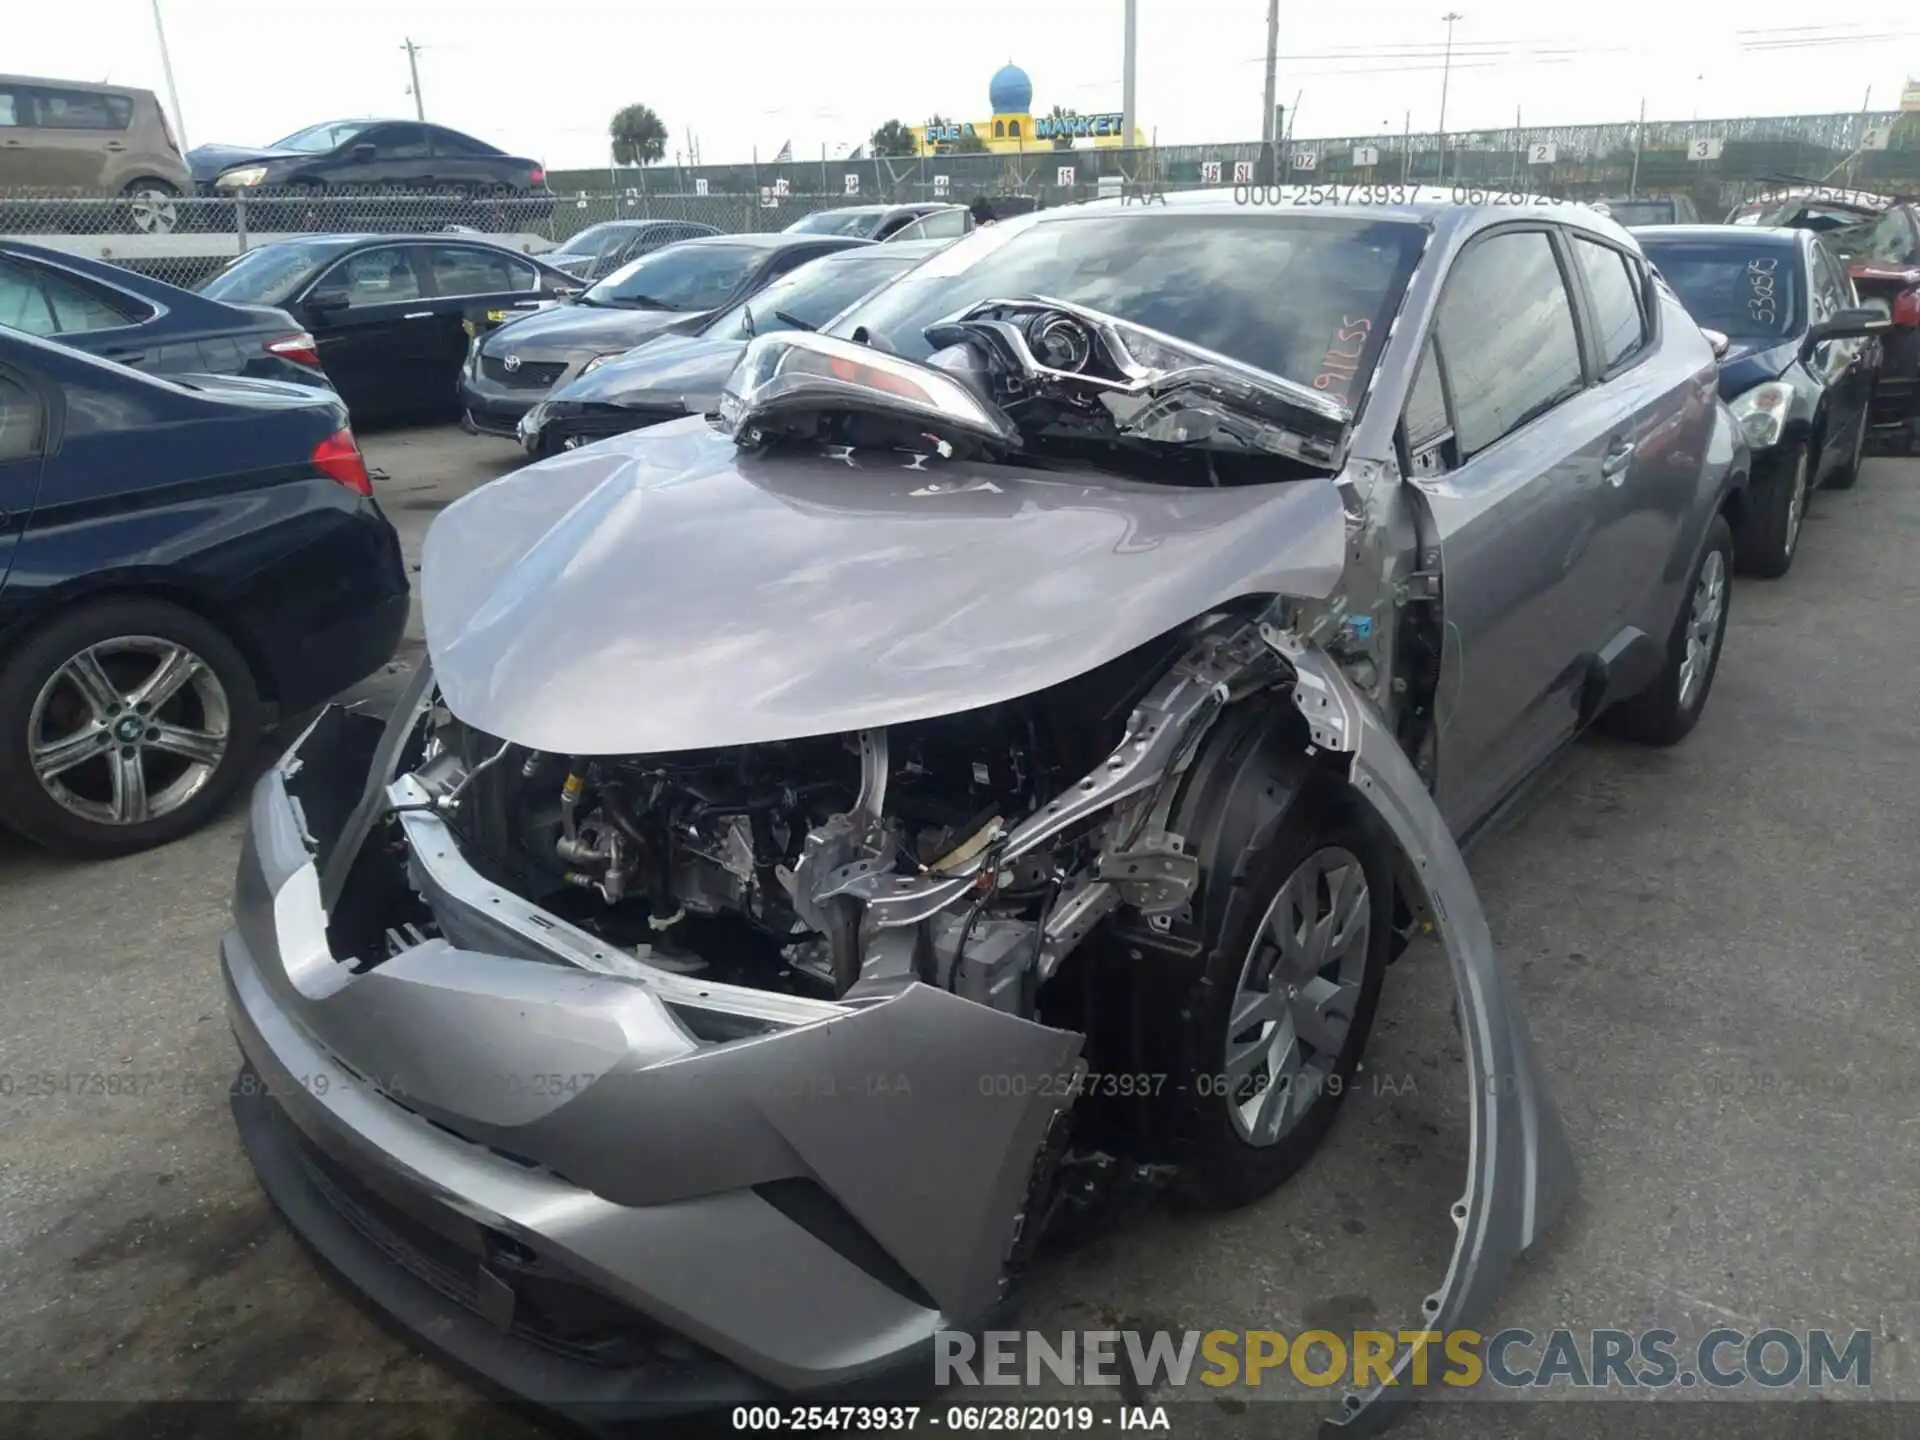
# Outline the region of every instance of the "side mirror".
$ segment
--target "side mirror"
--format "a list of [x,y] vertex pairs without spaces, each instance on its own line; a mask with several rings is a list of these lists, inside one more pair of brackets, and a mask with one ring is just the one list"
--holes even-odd
[[1812,327],[1808,334],[1807,346],[1810,351],[1813,347],[1831,340],[1857,338],[1878,334],[1890,328],[1890,318],[1874,309],[1863,307],[1838,311],[1826,321]]
[[1731,344],[1730,337],[1724,333],[1705,327],[1701,327],[1701,332],[1711,345],[1716,359],[1724,357],[1730,348]]
[[345,289],[317,291],[307,297],[306,307],[314,312],[331,313],[347,310],[351,304],[351,297]]

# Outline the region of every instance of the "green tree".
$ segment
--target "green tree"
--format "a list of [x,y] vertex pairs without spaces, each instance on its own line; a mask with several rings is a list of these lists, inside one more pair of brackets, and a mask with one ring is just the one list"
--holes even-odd
[[1062,126],[1077,118],[1077,111],[1068,109],[1055,104],[1047,118],[1056,127],[1052,136],[1052,146],[1057,150],[1065,150],[1073,148],[1073,136],[1063,131]]
[[869,143],[872,155],[876,157],[899,157],[912,156],[917,153],[917,143],[913,134],[905,124],[897,119],[889,119],[872,132]]
[[609,129],[614,161],[620,165],[642,165],[657,162],[664,156],[668,138],[667,126],[652,108],[644,104],[634,104],[621,108],[611,119]]
[[960,154],[987,153],[989,148],[983,138],[975,130],[968,130],[953,148],[953,153]]

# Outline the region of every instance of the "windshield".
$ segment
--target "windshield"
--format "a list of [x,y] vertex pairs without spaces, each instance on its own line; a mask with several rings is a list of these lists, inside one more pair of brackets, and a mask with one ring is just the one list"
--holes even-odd
[[691,312],[708,311],[724,303],[767,252],[758,246],[686,244],[657,250],[632,261],[592,286],[584,296],[588,303]]
[[549,253],[553,256],[591,256],[595,254],[597,245],[617,228],[611,222],[589,227],[570,237]]
[[1348,402],[1362,393],[1428,232],[1413,222],[1302,215],[1191,215],[1134,208],[1130,212],[1044,213],[1037,222],[1013,222],[977,229],[835,322],[830,333],[847,338],[864,325],[874,343],[918,361],[930,354],[924,328],[982,300],[1040,295],[1075,302],[1169,334]]
[[328,122],[306,128],[274,143],[270,149],[308,153],[323,153],[334,149],[378,122],[373,120]]
[[1641,238],[1642,248],[1698,324],[1738,340],[1771,341],[1787,338],[1797,332],[1800,300],[1799,269],[1794,250],[1785,246],[1723,241],[1674,243]]
[[788,233],[829,234],[871,239],[886,214],[885,210],[827,210],[808,215],[785,228]]
[[759,335],[798,328],[818,330],[864,296],[918,263],[922,257],[911,255],[876,255],[863,251],[850,258],[830,257],[808,263],[712,321],[702,333],[712,338],[744,341]]
[[284,242],[249,250],[201,286],[200,293],[212,299],[243,304],[279,305],[289,300],[318,268],[342,251],[348,241]]

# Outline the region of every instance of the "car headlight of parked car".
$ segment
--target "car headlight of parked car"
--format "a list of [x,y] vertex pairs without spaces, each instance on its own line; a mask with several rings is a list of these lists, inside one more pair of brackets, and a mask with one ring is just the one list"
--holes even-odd
[[465,368],[470,376],[477,374],[482,343],[484,338],[482,334],[475,332],[471,337],[465,361]]
[[523,443],[530,442],[536,439],[544,423],[548,409],[548,402],[542,401],[532,407],[521,417],[516,427],[517,436]]
[[256,186],[262,183],[267,173],[267,167],[263,165],[251,165],[237,168],[220,174],[215,181],[217,187],[227,188]]
[[595,356],[587,361],[580,373],[584,375],[591,372],[606,363],[618,357],[621,352],[614,352]]
[[1768,448],[1779,442],[1787,420],[1793,393],[1792,387],[1788,383],[1775,381],[1757,385],[1734,399],[1730,407],[1739,420],[1749,444],[1756,449]]

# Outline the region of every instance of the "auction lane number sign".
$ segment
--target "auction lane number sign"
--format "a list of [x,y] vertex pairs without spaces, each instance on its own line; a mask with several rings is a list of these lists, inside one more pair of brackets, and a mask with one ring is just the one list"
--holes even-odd
[[843,178],[844,192],[849,195],[858,194],[860,189],[860,176],[856,173],[846,173]]
[[1380,152],[1377,146],[1358,146],[1353,148],[1352,157],[1352,163],[1355,168],[1360,169],[1372,168],[1378,165],[1380,160]]
[[933,191],[935,195],[945,195],[949,193],[950,187],[950,176],[943,174],[934,174],[933,179]]
[[1074,166],[1058,166],[1056,183],[1057,187],[1071,187],[1076,183],[1075,179],[1076,171]]
[[1690,161],[1701,162],[1717,160],[1721,158],[1723,147],[1723,139],[1717,136],[1689,141],[1687,156]]
[[1528,164],[1533,165],[1553,165],[1557,157],[1556,145],[1552,142],[1539,142],[1528,145]]

